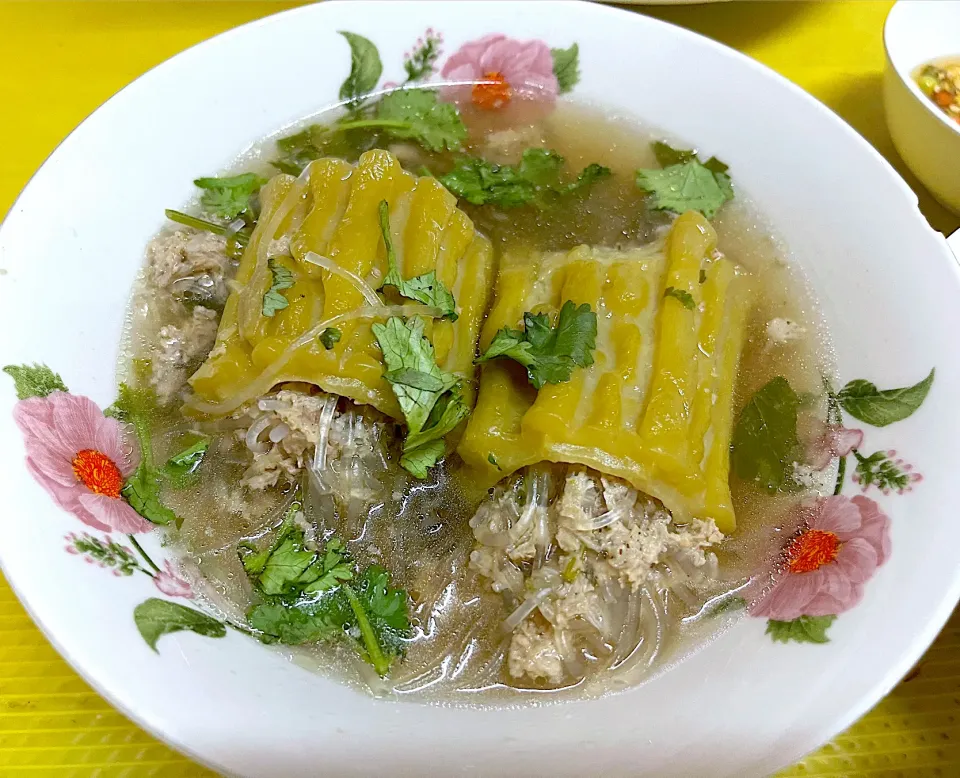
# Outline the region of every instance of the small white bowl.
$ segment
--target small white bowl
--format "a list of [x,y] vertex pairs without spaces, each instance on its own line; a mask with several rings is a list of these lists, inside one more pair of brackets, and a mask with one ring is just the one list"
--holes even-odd
[[895,147],[908,166],[939,201],[956,213],[960,214],[960,124],[952,121],[921,92],[912,75],[918,67],[934,59],[946,56],[960,56],[960,2],[944,2],[940,0],[901,0],[889,11],[884,30],[886,65],[884,79],[884,99],[888,126]]

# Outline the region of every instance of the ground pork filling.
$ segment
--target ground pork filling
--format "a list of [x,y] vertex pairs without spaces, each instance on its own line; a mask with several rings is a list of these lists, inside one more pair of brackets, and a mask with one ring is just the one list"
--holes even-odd
[[629,656],[643,655],[644,634],[662,610],[661,589],[688,600],[692,591],[717,577],[717,558],[709,549],[724,538],[713,522],[695,519],[684,525],[675,525],[664,507],[624,482],[576,466],[565,469],[531,469],[496,488],[470,521],[477,542],[469,563],[513,609],[503,625],[511,635],[506,664],[511,677],[554,686],[580,680],[591,663],[613,667],[627,663]]

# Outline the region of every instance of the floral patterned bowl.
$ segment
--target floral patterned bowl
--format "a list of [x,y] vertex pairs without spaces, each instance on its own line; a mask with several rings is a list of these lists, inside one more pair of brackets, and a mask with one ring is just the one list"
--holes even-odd
[[[5,574],[55,646],[95,687],[138,722],[195,757],[230,773],[257,776],[401,774],[529,774],[762,775],[797,759],[861,715],[905,674],[938,632],[960,595],[960,571],[955,561],[954,461],[960,421],[953,404],[960,391],[955,335],[960,329],[960,271],[943,238],[926,225],[907,186],[867,143],[818,102],[756,63],[706,39],[642,16],[585,3],[326,3],[290,11],[240,28],[179,55],[124,89],[74,131],[29,183],[0,231],[0,359],[12,379],[0,389],[12,415],[1,415],[3,484],[0,555]],[[140,515],[163,516],[150,504],[149,447],[130,452],[120,444],[123,403],[115,406],[115,364],[127,298],[148,238],[159,228],[164,206],[188,200],[193,176],[226,164],[247,144],[334,101],[350,66],[341,29],[366,38],[365,90],[393,82],[498,72],[502,80],[468,97],[496,104],[506,94],[550,100],[580,99],[652,121],[733,164],[741,188],[759,203],[809,277],[833,333],[841,381],[831,388],[831,412],[811,457],[840,464],[835,493],[819,500],[769,561],[768,583],[742,620],[695,655],[636,689],[595,700],[503,709],[441,707],[371,698],[298,667],[202,610],[156,527]]]

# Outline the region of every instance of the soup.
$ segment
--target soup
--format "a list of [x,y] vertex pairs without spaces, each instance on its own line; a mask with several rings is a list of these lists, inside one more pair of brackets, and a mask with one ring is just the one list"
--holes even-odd
[[[441,101],[436,92],[418,88],[392,91],[366,107],[316,116],[296,131],[262,141],[224,177],[197,179],[201,194],[150,243],[125,335],[121,397],[136,398],[155,463],[166,462],[158,501],[141,512],[167,527],[207,604],[238,628],[289,652],[294,660],[378,692],[458,700],[521,699],[565,690],[591,695],[636,683],[714,635],[741,611],[754,566],[798,524],[793,506],[833,485],[829,467],[805,462],[803,446],[821,434],[830,351],[805,284],[723,163],[676,146],[650,127],[573,104],[546,113],[535,101],[516,101],[494,112],[482,103]],[[790,452],[765,449],[764,429],[783,420]],[[416,115],[430,132],[376,119],[385,100],[396,115]]]
[[947,58],[926,64],[919,68],[914,77],[921,90],[928,98],[932,102],[950,118],[960,125],[960,59],[952,58]]

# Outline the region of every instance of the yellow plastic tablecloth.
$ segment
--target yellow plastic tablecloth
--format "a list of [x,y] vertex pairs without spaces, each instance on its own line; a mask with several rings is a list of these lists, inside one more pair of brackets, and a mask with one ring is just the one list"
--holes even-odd
[[[34,2],[0,3],[0,214],[5,214],[28,178],[67,133],[110,95],[151,67],[188,46],[242,23],[297,4],[264,2]],[[24,612],[7,585],[0,578],[0,776],[130,778],[165,776],[189,777],[210,775],[129,722],[91,690],[52,649]],[[831,107],[889,158],[919,195],[921,209],[934,227],[948,234],[960,226],[960,220],[935,203],[897,157],[884,124],[881,91],[883,21],[891,3],[858,0],[845,2],[754,2],[648,9],[643,12],[686,26],[745,52],[784,74]],[[782,776],[960,776],[960,616],[956,615],[912,676],[853,728]]]

